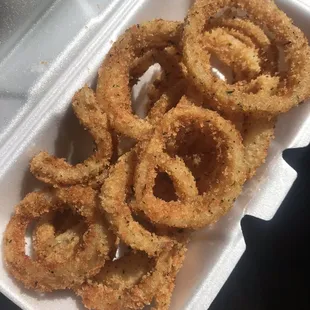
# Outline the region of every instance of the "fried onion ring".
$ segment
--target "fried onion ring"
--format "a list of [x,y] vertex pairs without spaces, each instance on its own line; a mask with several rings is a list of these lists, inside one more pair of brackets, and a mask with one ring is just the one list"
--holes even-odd
[[[240,193],[245,180],[244,165],[244,149],[240,135],[229,121],[225,120],[215,112],[190,105],[184,96],[179,105],[166,114],[149,143],[145,143],[140,155],[140,160],[136,168],[135,183],[136,205],[152,222],[180,228],[200,228],[216,221],[229,210],[235,199]],[[191,132],[191,127],[200,132],[203,137],[209,138],[217,153],[213,156],[219,165],[209,172],[210,177],[204,177],[200,180],[196,180],[197,185],[202,185],[197,189],[195,182],[191,181],[192,175],[180,157],[172,157],[165,152],[169,151],[169,143],[173,147],[178,133],[182,131]],[[153,190],[157,169],[168,173],[172,180],[178,197],[178,201],[171,201],[167,202],[157,198],[153,195]],[[199,154],[193,154],[193,160],[200,160]],[[185,145],[185,149],[195,149],[190,145]],[[211,188],[206,189],[211,183]]]
[[77,295],[81,296],[84,304],[88,309],[105,310],[132,310],[143,309],[144,305],[149,305],[154,298],[156,303],[164,308],[157,307],[154,309],[165,309],[166,303],[170,302],[170,297],[171,281],[175,280],[169,276],[175,274],[182,264],[185,250],[181,250],[176,245],[171,251],[161,253],[158,258],[149,259],[142,253],[132,253],[112,262],[108,262],[99,275],[92,281],[84,285],[77,291]]
[[267,154],[268,149],[271,142],[274,137],[274,130],[276,119],[267,120],[269,119],[256,119],[252,117],[246,117],[244,121],[242,130],[243,142],[245,149],[245,164],[247,171],[247,178],[250,179],[255,175],[257,168],[261,166],[265,161]]
[[208,32],[203,35],[203,42],[200,43],[210,52],[217,55],[218,59],[227,65],[230,65],[232,70],[236,74],[241,71],[242,75],[246,75],[248,78],[252,78],[258,75],[261,70],[260,66],[260,62],[257,50],[249,47],[244,43],[233,36],[226,31],[220,28],[216,28]]
[[105,60],[98,73],[98,81],[96,94],[98,101],[101,106],[108,114],[111,125],[116,131],[126,136],[140,140],[145,139],[151,134],[153,127],[147,120],[140,119],[132,113],[131,104],[130,73],[130,69],[136,58],[142,56],[145,52],[156,49],[160,50],[170,46],[177,46],[180,40],[180,36],[182,28],[182,24],[177,22],[169,22],[161,20],[156,20],[131,27],[115,42]]
[[132,188],[134,171],[136,166],[137,157],[135,150],[133,150],[121,156],[115,166],[111,168],[109,175],[102,187],[101,194],[101,205],[106,214],[107,219],[111,224],[117,236],[125,243],[134,249],[144,251],[151,256],[157,255],[165,249],[170,249],[173,243],[168,237],[160,237],[155,234],[150,232],[137,222],[133,218],[131,210],[126,200],[126,196],[131,189]]
[[[85,279],[98,273],[104,264],[110,249],[111,235],[108,230],[102,223],[95,210],[93,191],[89,188],[76,187],[67,189],[63,188],[57,194],[57,199],[52,193],[36,192],[30,193],[17,205],[16,210],[7,227],[4,236],[4,258],[9,272],[18,280],[23,283],[25,287],[44,292],[60,289],[70,288],[83,283]],[[33,259],[25,254],[25,233],[29,224],[34,220],[49,212],[59,210],[64,208],[64,200],[68,201],[68,206],[85,218],[88,228],[83,237],[83,247],[79,248],[73,257],[70,257],[69,263],[63,263],[59,264],[51,260],[46,262],[44,259]]]
[[61,159],[52,156],[46,152],[41,152],[34,157],[30,164],[31,171],[39,180],[57,187],[63,185],[86,184],[96,184],[98,180],[100,185],[112,155],[112,140],[110,132],[108,128],[108,122],[106,114],[99,109],[94,93],[89,87],[85,86],[76,93],[73,99],[72,104],[75,113],[81,122],[90,132],[94,138],[97,148],[94,154],[83,162],[73,166]]
[[[308,97],[310,93],[309,85],[310,81],[309,70],[310,72],[310,53],[308,43],[304,34],[296,27],[292,24],[290,19],[281,11],[277,7],[273,1],[225,0],[214,1],[206,0],[197,0],[189,11],[185,22],[183,36],[183,46],[184,62],[187,68],[189,75],[197,87],[204,93],[212,93],[217,102],[217,108],[231,113],[235,113],[241,111],[249,113],[255,113],[256,117],[274,116],[286,112]],[[206,54],[201,43],[207,21],[217,13],[222,8],[232,6],[245,10],[248,15],[257,24],[263,27],[267,26],[269,31],[273,33],[274,37],[273,41],[277,44],[283,46],[285,61],[288,65],[288,69],[282,81],[274,94],[270,96],[264,92],[260,93],[247,93],[237,87],[215,78],[212,74],[209,60],[211,55]]]
[[277,70],[278,60],[278,51],[276,46],[268,37],[262,29],[251,21],[234,15],[233,13],[227,10],[224,15],[218,18],[211,19],[208,24],[208,28],[220,27],[233,36],[237,39],[244,43],[251,48],[258,49],[261,69],[266,73],[273,74],[279,70]]
[[[82,221],[76,222],[73,218],[73,213],[67,213],[71,210],[61,210],[61,212],[50,212],[41,217],[36,224],[32,236],[32,241],[33,251],[36,259],[61,263],[65,262],[73,256],[79,245],[82,240],[83,234],[86,230],[85,223]],[[61,222],[61,228],[59,228],[59,234],[54,225],[59,223],[55,222],[62,217],[66,217],[65,219],[66,223]]]
[[[247,175],[248,179],[252,178],[255,174],[258,167],[264,163],[270,143],[274,136],[275,120],[263,119],[256,119],[243,113],[229,115],[223,115],[223,117],[230,120],[241,133],[243,138],[243,142],[245,149],[245,164],[248,170]],[[191,85],[186,85],[187,80],[180,78],[178,82],[173,81],[169,84],[164,79],[163,74],[150,85],[148,94],[155,102],[157,99],[160,104],[154,105],[155,109],[150,111],[148,115],[148,119],[156,118],[156,123],[160,120],[168,109],[164,108],[166,106],[174,107],[176,101],[186,92],[188,98],[195,102],[195,105],[201,105],[204,101],[209,105],[211,100],[204,99],[196,88]],[[254,85],[250,83],[243,86],[247,91],[258,92],[268,92],[270,95],[277,86],[280,78],[264,75],[259,77]],[[159,190],[158,194],[164,198],[170,197],[166,201],[172,200],[173,193],[165,193],[166,188],[161,186],[155,190]],[[165,103],[165,100],[174,102],[173,104]],[[165,182],[165,179],[161,178],[161,183]],[[163,107],[162,111],[159,106]]]

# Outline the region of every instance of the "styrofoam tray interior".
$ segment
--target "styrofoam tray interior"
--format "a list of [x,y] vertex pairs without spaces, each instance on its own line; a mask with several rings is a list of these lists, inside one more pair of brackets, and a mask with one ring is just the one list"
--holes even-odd
[[[0,203],[1,207],[0,220],[1,248],[2,246],[2,235],[12,213],[14,205],[22,199],[24,195],[41,186],[29,173],[29,161],[39,150],[46,150],[58,156],[69,158],[74,150],[73,162],[78,162],[86,157],[91,144],[89,136],[84,132],[73,115],[70,104],[74,92],[86,83],[94,84],[97,69],[114,40],[130,25],[155,18],[182,20],[191,4],[191,0],[96,0],[80,0],[46,1],[32,0],[27,4],[21,0],[4,0],[0,5],[0,9],[6,13],[0,24],[0,58]],[[214,226],[195,233],[188,252],[184,266],[179,274],[171,306],[172,310],[189,309],[207,309],[217,294],[246,248],[240,226],[240,221],[246,213],[265,220],[272,218],[296,178],[296,173],[282,158],[283,149],[306,146],[310,140],[310,105],[303,104],[278,119],[276,130],[276,138],[270,148],[266,164],[261,167],[256,175],[245,187],[234,208]],[[41,295],[26,290],[8,275],[3,265],[3,260],[0,260],[0,290],[23,309],[83,309],[79,299],[69,292],[65,291]],[[310,7],[305,0],[280,0],[276,3],[285,11],[310,38]]]

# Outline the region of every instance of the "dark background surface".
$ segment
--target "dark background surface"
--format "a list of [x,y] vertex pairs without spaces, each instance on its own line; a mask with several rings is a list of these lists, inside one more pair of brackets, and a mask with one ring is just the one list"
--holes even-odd
[[[249,310],[284,309],[297,310],[310,309],[310,280],[308,276],[310,269],[310,255],[308,249],[310,241],[310,147],[300,149],[284,151],[283,157],[298,173],[298,177],[286,198],[275,216],[271,221],[267,222],[247,216],[243,218],[241,223],[247,246],[245,253],[215,300],[209,310]],[[20,309],[0,294],[0,309],[12,310]]]

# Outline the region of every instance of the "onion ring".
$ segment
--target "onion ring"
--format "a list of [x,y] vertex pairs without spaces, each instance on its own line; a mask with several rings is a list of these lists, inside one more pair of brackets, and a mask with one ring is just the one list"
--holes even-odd
[[247,171],[247,177],[248,179],[252,178],[255,174],[258,167],[262,165],[265,161],[267,154],[268,149],[271,142],[274,137],[274,129],[276,120],[274,119],[269,120],[261,119],[256,119],[252,117],[246,117],[243,124],[242,133],[243,139],[243,143],[245,147],[245,164]]
[[[7,268],[10,273],[26,287],[39,291],[46,292],[58,289],[72,288],[72,287],[83,283],[85,279],[98,273],[108,258],[109,246],[111,239],[109,231],[101,222],[96,215],[92,189],[87,188],[75,187],[67,189],[63,188],[57,194],[57,198],[50,193],[36,192],[29,194],[17,205],[16,210],[7,227],[4,236],[4,255]],[[54,262],[47,262],[41,259],[33,259],[25,254],[25,234],[27,227],[32,221],[49,212],[62,209],[64,205],[62,199],[74,204],[67,205],[84,217],[89,227],[83,237],[83,247],[79,249],[71,259],[69,264],[58,264]]]
[[[130,310],[143,309],[144,306],[150,304],[155,297],[155,304],[157,304],[156,299],[159,298],[158,303],[160,305],[170,301],[170,285],[171,281],[170,274],[175,272],[179,268],[183,261],[184,253],[179,250],[178,246],[167,252],[161,253],[158,258],[152,259],[154,266],[150,271],[150,261],[147,256],[140,253],[132,253],[117,260],[107,264],[95,280],[82,286],[76,293],[81,296],[84,304],[88,309],[105,310],[111,309],[116,310]],[[169,288],[164,290],[161,288],[169,286]]]
[[[135,180],[136,205],[152,222],[180,228],[200,228],[216,221],[219,217],[227,212],[240,192],[245,179],[244,166],[244,150],[240,134],[235,129],[233,125],[219,116],[216,112],[189,105],[188,101],[183,97],[179,105],[166,114],[149,143],[146,143],[141,153],[139,162],[136,169]],[[209,136],[219,153],[219,159],[222,164],[217,171],[210,172],[212,182],[211,187],[207,192],[198,193],[196,185],[192,180],[187,168],[179,157],[171,157],[164,152],[170,147],[166,145],[170,138],[173,144],[176,136],[183,127],[187,131],[190,125],[201,131],[204,137]],[[157,167],[161,170],[167,172],[173,181],[179,200],[166,202],[153,196],[153,189]],[[207,180],[199,180],[204,188]]]
[[151,124],[146,120],[140,119],[131,112],[131,102],[130,77],[129,75],[131,66],[137,57],[150,50],[163,49],[169,46],[177,46],[180,40],[180,36],[182,28],[182,24],[177,22],[169,22],[161,20],[155,20],[142,24],[133,26],[129,29],[115,42],[98,73],[98,81],[96,94],[99,103],[104,110],[107,111],[111,125],[116,131],[124,135],[138,140],[145,139],[150,135],[153,129]]
[[276,45],[272,42],[261,28],[249,20],[235,16],[228,9],[224,14],[224,15],[218,18],[211,19],[208,25],[210,27],[220,27],[230,34],[244,43],[251,48],[258,48],[259,54],[261,68],[265,73],[274,74],[277,70],[277,57],[278,51]]
[[175,83],[172,87],[167,89],[155,103],[148,113],[147,118],[150,122],[151,124],[155,125],[160,121],[162,117],[167,111],[176,106],[176,105],[184,94],[184,89],[186,89],[186,83],[187,83],[185,79],[180,79],[179,81]]
[[137,160],[135,151],[133,150],[121,156],[116,164],[112,167],[108,177],[102,187],[101,194],[101,205],[106,214],[107,219],[110,222],[115,233],[122,241],[134,249],[144,251],[151,256],[157,255],[165,249],[170,249],[173,243],[168,237],[160,237],[155,234],[150,232],[133,219],[131,210],[126,201],[126,195],[132,186],[133,180],[133,175]]
[[[290,19],[271,1],[265,2],[262,6],[260,1],[236,0],[220,0],[215,2],[208,0],[197,0],[189,11],[185,22],[183,36],[183,48],[184,62],[187,68],[189,75],[197,87],[204,93],[212,93],[217,101],[218,110],[225,110],[231,113],[235,113],[239,111],[250,113],[255,113],[256,117],[269,116],[274,116],[287,111],[308,97],[310,93],[309,84],[310,59],[308,42],[304,35],[297,27],[293,26]],[[283,46],[286,63],[288,64],[288,70],[283,82],[274,95],[270,96],[263,92],[259,94],[247,93],[220,80],[213,77],[210,70],[209,55],[206,55],[201,44],[201,36],[204,32],[206,22],[222,8],[229,6],[233,6],[245,10],[249,16],[258,24],[264,27],[267,23],[268,28],[274,35],[274,43]]]
[[202,45],[211,53],[216,54],[220,61],[227,65],[230,65],[234,73],[236,74],[240,71],[249,78],[252,78],[258,75],[261,70],[259,57],[256,49],[250,48],[245,44],[226,31],[220,28],[216,28],[208,32],[203,35],[203,40]]
[[154,299],[154,304],[155,304],[152,308],[152,310],[169,310],[169,308],[171,301],[172,294],[175,287],[175,283],[176,277],[179,271],[183,265],[184,260],[187,249],[185,246],[180,246],[180,248],[176,254],[172,258],[172,267],[170,272],[166,277],[166,278],[164,282],[158,289],[156,295]]
[[171,258],[172,259],[171,266],[171,271],[165,275],[165,279],[163,284],[158,288],[156,295],[154,299],[154,306],[150,309],[155,310],[168,310],[170,305],[171,301],[172,294],[175,287],[175,283],[176,277],[184,262],[186,251],[187,253],[187,245],[190,240],[190,231],[186,231],[183,229],[178,229],[167,227],[161,225],[157,225],[155,229],[157,234],[163,234],[177,241],[175,253]]
[[45,152],[41,152],[34,157],[30,164],[31,172],[40,180],[56,187],[64,185],[85,184],[101,184],[106,170],[112,155],[112,140],[110,132],[108,128],[108,122],[106,114],[102,113],[97,104],[94,93],[89,87],[85,86],[75,94],[72,103],[74,111],[80,121],[90,132],[94,138],[97,148],[93,155],[82,163],[73,166],[61,159],[52,156]]
[[[36,259],[48,261],[53,261],[59,263],[64,263],[73,256],[82,240],[83,234],[86,230],[85,223],[82,221],[76,222],[73,218],[73,213],[66,214],[66,210],[60,210],[64,212],[50,212],[41,217],[36,224],[32,236],[32,241],[33,251]],[[69,222],[62,224],[63,229],[60,229],[60,233],[56,232],[55,222],[59,216],[64,217],[68,216],[65,220]]]

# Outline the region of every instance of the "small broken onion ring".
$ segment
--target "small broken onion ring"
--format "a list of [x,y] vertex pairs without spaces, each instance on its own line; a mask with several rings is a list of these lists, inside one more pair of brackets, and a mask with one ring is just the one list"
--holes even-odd
[[[78,221],[80,222],[73,221],[73,213],[67,213],[71,210],[59,210],[61,211],[50,212],[40,217],[36,224],[32,234],[32,246],[35,259],[57,262],[58,263],[64,263],[73,256],[82,240],[82,236],[86,229],[84,221]],[[68,223],[61,223],[65,230],[59,228],[60,232],[56,231],[55,223],[57,225],[57,221],[60,216]]]
[[96,179],[100,179],[106,170],[112,155],[112,140],[110,132],[108,128],[108,122],[106,114],[101,111],[98,106],[93,90],[85,86],[76,93],[73,99],[72,104],[75,113],[81,122],[90,132],[94,138],[97,148],[94,154],[83,162],[73,166],[68,163],[64,160],[50,155],[46,152],[41,152],[34,157],[30,164],[31,172],[40,180],[48,184],[55,186],[81,184],[89,184],[96,183]]
[[232,15],[229,11],[224,12],[224,15],[218,18],[213,18],[208,25],[208,28],[220,27],[228,33],[235,37],[237,39],[244,43],[249,47],[258,50],[260,61],[260,65],[263,72],[268,74],[272,73],[273,74],[277,71],[278,59],[278,50],[276,45],[268,37],[262,29],[251,21],[237,16]]

